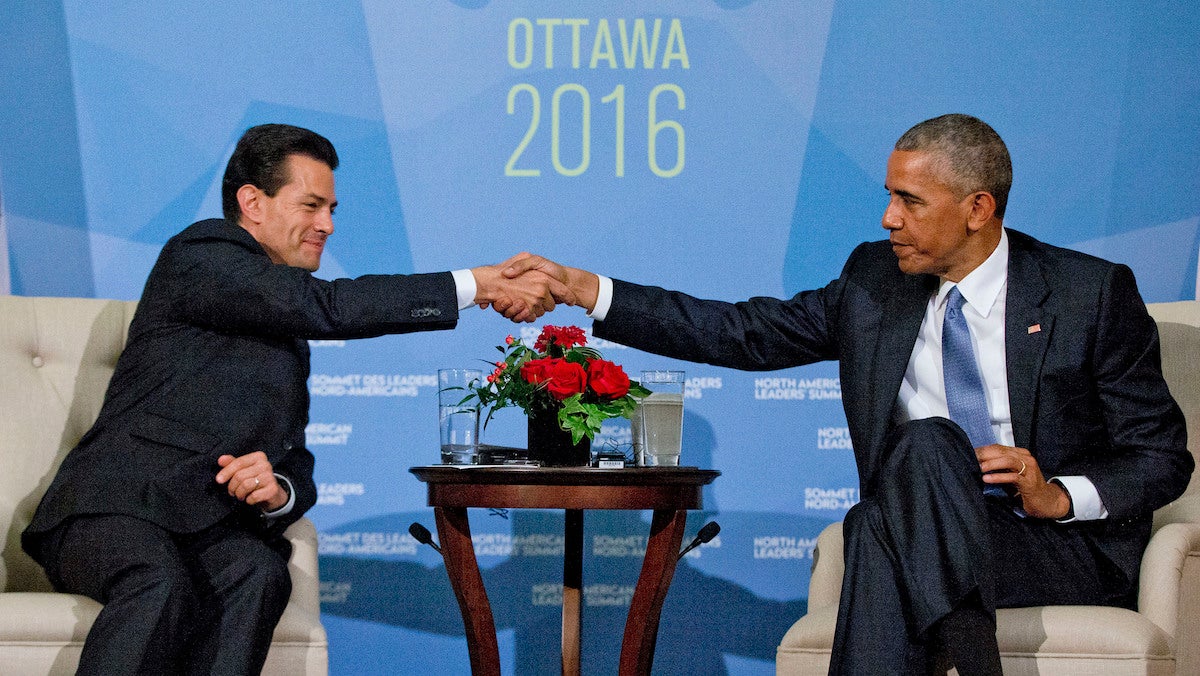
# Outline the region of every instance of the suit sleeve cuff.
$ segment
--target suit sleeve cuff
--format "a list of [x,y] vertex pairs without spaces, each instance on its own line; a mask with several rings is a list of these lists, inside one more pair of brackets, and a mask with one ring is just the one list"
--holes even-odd
[[459,311],[464,310],[474,305],[474,300],[477,294],[477,285],[473,273],[468,269],[452,270],[451,272],[455,283],[458,306]]
[[595,321],[604,321],[611,306],[613,295],[613,283],[612,279],[598,274],[599,286],[597,298],[594,308],[587,315]]
[[281,485],[282,484],[288,495],[288,500],[285,504],[276,510],[264,512],[263,516],[268,519],[274,519],[288,514],[293,508],[295,504],[295,492],[291,483],[287,478],[277,473],[273,474]]
[[1053,477],[1050,481],[1057,483],[1067,492],[1072,504],[1073,514],[1067,518],[1059,520],[1060,523],[1069,523],[1075,521],[1100,520],[1108,517],[1108,513],[1093,483],[1085,476],[1068,475]]

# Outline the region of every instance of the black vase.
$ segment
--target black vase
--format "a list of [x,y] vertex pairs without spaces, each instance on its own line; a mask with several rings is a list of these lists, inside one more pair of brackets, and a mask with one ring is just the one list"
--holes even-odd
[[591,460],[590,447],[591,443],[589,438],[584,436],[577,445],[572,443],[571,432],[563,430],[559,427],[556,410],[533,410],[528,418],[528,447],[530,460],[539,461],[542,466],[558,467],[589,466]]

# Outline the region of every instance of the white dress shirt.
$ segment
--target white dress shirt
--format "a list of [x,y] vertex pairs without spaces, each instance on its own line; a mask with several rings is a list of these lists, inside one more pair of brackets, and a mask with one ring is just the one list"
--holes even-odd
[[477,293],[477,285],[472,272],[468,269],[457,270],[451,271],[456,287],[456,294],[459,310],[463,310],[473,305],[475,297]]
[[599,284],[597,299],[594,308],[589,312],[587,316],[597,321],[604,321],[611,306],[613,291],[613,284],[612,279],[598,274]]

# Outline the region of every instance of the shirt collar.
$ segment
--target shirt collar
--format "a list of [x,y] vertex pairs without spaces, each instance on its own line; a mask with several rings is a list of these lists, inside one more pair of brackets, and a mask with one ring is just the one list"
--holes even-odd
[[[1006,230],[1002,228],[1000,241],[994,250],[985,261],[965,276],[957,285],[963,297],[982,317],[988,317],[999,295],[1006,286],[1009,246]],[[940,307],[949,291],[956,283],[942,279],[938,290],[935,306]]]

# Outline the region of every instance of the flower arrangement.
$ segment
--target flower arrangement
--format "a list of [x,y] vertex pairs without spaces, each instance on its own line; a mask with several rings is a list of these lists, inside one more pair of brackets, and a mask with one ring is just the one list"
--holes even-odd
[[630,379],[619,365],[603,359],[596,349],[587,346],[584,330],[574,326],[545,326],[532,349],[510,335],[498,348],[504,359],[494,362],[495,369],[487,378],[487,383],[474,388],[465,401],[476,400],[479,406],[489,409],[485,426],[497,410],[510,406],[520,407],[529,416],[556,411],[559,428],[570,433],[573,444],[579,444],[583,438],[594,439],[604,420],[618,417],[631,418],[639,400],[650,393],[638,383]]

